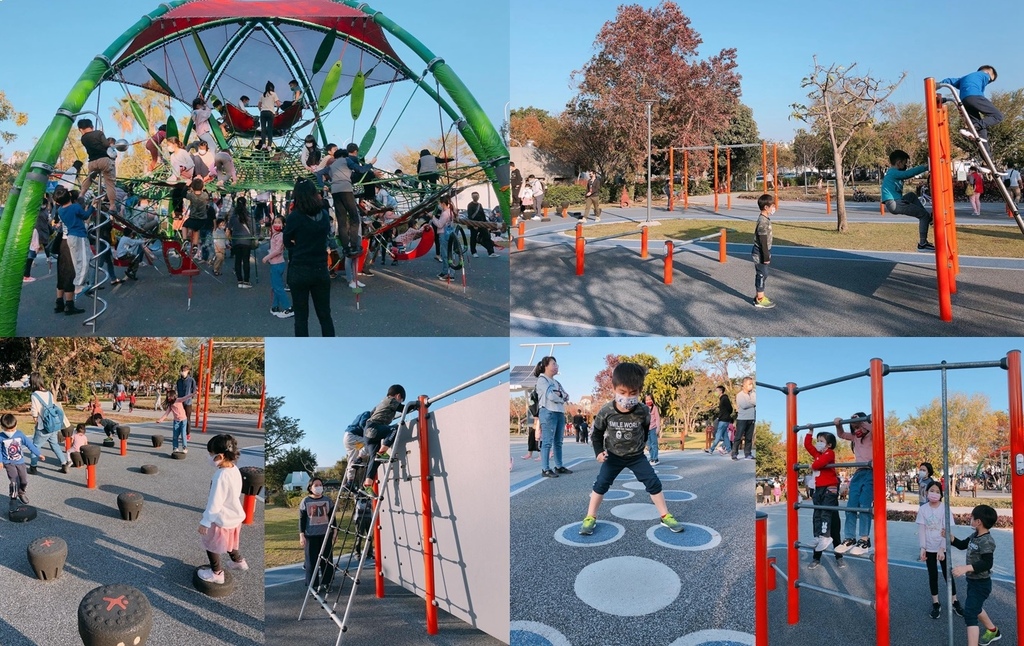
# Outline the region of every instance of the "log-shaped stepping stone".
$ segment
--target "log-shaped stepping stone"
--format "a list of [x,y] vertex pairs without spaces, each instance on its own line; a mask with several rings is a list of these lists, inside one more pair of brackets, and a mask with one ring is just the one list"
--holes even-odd
[[37,510],[35,507],[16,502],[9,508],[9,520],[13,522],[28,522],[35,519],[37,516]]
[[58,578],[62,571],[67,557],[68,549],[66,542],[58,537],[50,536],[37,539],[30,543],[27,549],[28,560],[37,578],[43,581],[49,581]]
[[101,448],[96,445],[89,444],[81,447],[81,453],[82,459],[85,465],[95,465],[97,464],[101,454]]
[[193,575],[193,585],[199,591],[211,597],[223,597],[231,594],[234,590],[234,582],[230,571],[225,568],[223,571],[224,577],[224,583],[220,584],[205,581],[199,577],[199,571],[202,569],[209,569],[209,565],[204,565],[195,569]]
[[107,447],[114,447],[115,444],[113,438],[109,437],[106,438],[102,440],[102,446]]
[[159,472],[157,465],[142,465],[140,469],[142,474],[153,475]]
[[128,439],[130,434],[131,430],[130,426],[126,425],[119,425],[116,431],[118,439]]
[[114,584],[95,588],[85,595],[79,605],[78,614],[79,633],[85,646],[140,646],[146,643],[152,628],[153,610],[146,596],[136,588],[121,584]]
[[123,520],[130,521],[134,521],[138,519],[141,513],[144,502],[143,496],[138,493],[129,491],[118,494],[117,503],[120,515]]
[[187,456],[188,455],[181,451],[173,451],[171,455],[172,459],[182,460],[186,459]]
[[163,440],[163,435],[159,434],[155,434],[151,436],[152,446],[155,448],[162,446]]
[[84,465],[83,459],[81,453],[76,451],[75,452],[68,453],[74,467],[80,467]]
[[258,495],[265,482],[264,468],[254,467],[244,467],[239,469],[242,479],[242,491],[243,495]]

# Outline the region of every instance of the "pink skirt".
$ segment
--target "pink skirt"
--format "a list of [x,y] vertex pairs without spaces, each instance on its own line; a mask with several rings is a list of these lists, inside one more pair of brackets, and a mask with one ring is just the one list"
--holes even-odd
[[206,534],[201,536],[201,542],[204,549],[209,552],[217,554],[228,553],[239,549],[240,525],[232,529],[226,529],[213,523]]

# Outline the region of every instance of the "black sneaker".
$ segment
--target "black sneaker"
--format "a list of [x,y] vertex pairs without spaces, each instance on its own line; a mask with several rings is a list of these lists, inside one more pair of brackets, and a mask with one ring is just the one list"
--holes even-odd
[[547,470],[542,470],[542,477],[551,478],[555,478],[560,477],[555,472],[549,469]]
[[929,614],[932,619],[939,619],[941,615],[941,608],[939,604],[934,604]]
[[959,600],[953,600],[952,608],[955,614],[960,617],[963,617],[963,610]]
[[920,243],[916,246],[918,251],[934,251],[935,249],[934,245],[928,242]]
[[54,313],[63,313],[65,309],[65,302],[63,298],[57,298],[55,304]]
[[559,474],[569,474],[573,473],[573,471],[563,467],[556,467],[555,472]]
[[836,564],[837,568],[842,569],[846,569],[847,565],[845,561],[842,557],[838,556],[836,558]]
[[810,570],[816,569],[821,566],[820,565],[820,561],[816,560],[812,560],[807,569]]
[[64,313],[66,315],[74,315],[84,313],[85,311],[84,309],[76,307],[73,302],[65,302]]
[[27,495],[25,492],[21,492],[17,497],[22,503],[26,504],[30,503]]
[[29,466],[28,469],[28,473],[31,475],[36,475],[38,471],[36,466]]
[[371,277],[375,275],[370,269],[369,267],[364,267],[364,269],[358,272],[358,275],[364,276]]

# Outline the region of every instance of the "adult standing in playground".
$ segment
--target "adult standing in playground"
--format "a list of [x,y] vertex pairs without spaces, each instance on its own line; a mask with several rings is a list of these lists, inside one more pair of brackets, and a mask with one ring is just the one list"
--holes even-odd
[[1008,171],[1000,174],[1004,178],[1012,200],[1015,203],[1019,203],[1021,199],[1021,173],[1016,167],[1016,162],[1008,162]]
[[270,151],[273,147],[273,127],[274,117],[278,108],[281,106],[281,102],[275,92],[273,82],[267,81],[264,92],[261,96],[257,105],[260,112],[261,148]]
[[518,207],[519,207],[521,215],[522,207],[519,194],[523,184],[523,178],[521,172],[516,167],[515,163],[513,161],[510,165],[511,170],[510,177],[511,193],[512,205]]
[[198,389],[196,381],[190,374],[190,367],[187,365],[182,365],[180,371],[180,375],[176,382],[175,388],[178,400],[181,401],[186,414],[186,441],[190,440],[190,427],[192,416],[192,411],[193,399],[197,393]]
[[716,389],[719,399],[719,403],[716,424],[715,438],[709,449],[704,452],[714,454],[720,442],[723,449],[723,453],[731,453],[732,449],[728,434],[728,427],[732,422],[733,410],[733,406],[724,386],[718,385]]
[[532,192],[533,201],[535,213],[535,217],[543,217],[544,187],[542,180],[532,175],[527,178],[527,182]]
[[311,298],[324,337],[334,337],[335,331],[330,309],[330,289],[331,283],[327,262],[327,245],[330,232],[330,219],[324,208],[323,199],[315,184],[311,180],[303,179],[297,182],[293,191],[294,209],[287,217],[284,230],[284,246],[289,252],[288,284],[292,292],[295,328],[295,336],[308,336],[309,303]]
[[572,418],[572,426],[575,431],[576,444],[582,442],[583,432],[582,428],[585,424],[585,420],[582,413],[582,409],[578,408],[576,413]]
[[[871,525],[871,514],[854,511],[846,511],[843,543],[835,547],[835,552],[841,554],[848,552],[856,556],[865,555],[871,551],[870,533]],[[834,421],[838,437],[851,442],[855,463],[871,463],[873,456],[873,443],[872,426],[865,413],[857,412],[851,418],[862,420],[849,423],[849,433],[843,429],[842,419],[837,417]],[[853,509],[870,509],[873,505],[873,471],[871,466],[858,467],[850,480],[847,507]]]
[[744,458],[753,460],[753,442],[756,417],[756,394],[754,390],[754,379],[750,377],[745,377],[742,382],[741,389],[736,398],[737,415],[735,440],[732,447],[732,460],[738,460],[739,445],[744,444]]
[[[38,373],[31,373],[30,378],[30,388],[32,392],[30,400],[30,413],[34,421],[35,431],[32,442],[40,448],[47,443],[61,465],[60,472],[67,474],[70,461],[65,455],[62,449],[57,426],[67,429],[71,426],[63,410],[57,402],[54,393],[49,390],[42,376]],[[38,457],[33,453],[28,473],[33,475],[37,473]]]
[[659,456],[659,439],[661,432],[661,423],[660,410],[652,397],[649,393],[645,398],[645,404],[650,411],[650,423],[648,439],[649,461],[650,465],[656,465],[660,463]]
[[984,192],[984,181],[982,176],[977,167],[972,165],[968,174],[965,190],[972,208],[972,214],[976,216],[981,216],[981,197]]
[[[305,586],[309,588],[311,581],[316,588],[322,585],[329,586],[333,578],[333,568],[323,568],[323,577],[320,576],[320,563],[333,563],[332,553],[336,532],[330,529],[330,522],[333,506],[331,499],[324,496],[324,488],[322,479],[314,476],[307,485],[308,496],[301,501],[299,507],[299,545],[305,549]],[[324,559],[320,562],[321,551]],[[325,541],[329,544],[325,547]]]
[[588,173],[588,178],[586,186],[585,201],[582,220],[585,221],[591,208],[593,208],[595,217],[594,222],[600,222],[601,209],[600,202],[600,195],[602,187],[601,177],[597,171],[593,170]]
[[478,244],[484,248],[489,258],[496,256],[490,230],[486,227],[487,219],[486,211],[479,201],[480,196],[478,192],[471,193],[471,201],[467,207],[467,217],[470,221],[480,223],[480,225],[471,227],[470,234],[470,252],[473,257],[478,257],[476,249]]
[[554,356],[546,356],[539,361],[533,374],[537,379],[536,391],[538,395],[539,415],[542,436],[541,445],[542,476],[553,478],[561,474],[570,474],[573,472],[562,465],[562,451],[565,422],[565,406],[569,397],[555,377],[560,369]]

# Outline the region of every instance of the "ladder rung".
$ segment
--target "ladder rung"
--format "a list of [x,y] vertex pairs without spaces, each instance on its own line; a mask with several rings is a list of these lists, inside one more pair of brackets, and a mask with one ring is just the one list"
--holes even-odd
[[859,597],[823,587],[810,584],[798,580],[793,584],[798,588],[804,588],[832,596],[845,599],[851,601],[870,607],[874,608],[875,602],[872,600]]

